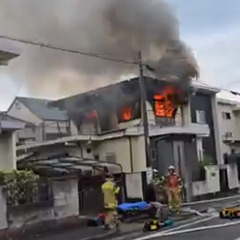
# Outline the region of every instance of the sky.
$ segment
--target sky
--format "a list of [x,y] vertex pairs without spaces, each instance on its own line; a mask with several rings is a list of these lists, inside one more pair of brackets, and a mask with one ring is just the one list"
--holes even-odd
[[[195,53],[200,67],[200,81],[207,83],[214,86],[232,89],[236,91],[240,91],[240,70],[239,66],[240,54],[240,48],[239,44],[240,40],[240,16],[239,12],[240,8],[240,0],[230,0],[232,1],[221,0],[167,0],[173,6],[179,20],[181,37],[192,49]],[[22,84],[15,81],[8,75],[5,67],[0,67],[0,81],[1,85],[0,92],[0,110],[8,109],[7,108],[16,95],[28,95],[28,93]]]

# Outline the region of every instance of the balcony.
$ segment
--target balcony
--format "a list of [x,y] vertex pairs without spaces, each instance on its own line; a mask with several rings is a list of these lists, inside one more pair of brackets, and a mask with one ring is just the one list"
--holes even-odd
[[[206,124],[191,124],[188,126],[174,126],[164,127],[160,127],[156,125],[149,125],[149,135],[152,137],[160,135],[179,134],[185,134],[196,135],[199,137],[208,137],[210,133],[210,131],[209,126]],[[126,130],[126,133],[133,135],[136,134],[136,135],[143,134],[143,127],[141,126],[137,126],[139,127],[133,127]]]

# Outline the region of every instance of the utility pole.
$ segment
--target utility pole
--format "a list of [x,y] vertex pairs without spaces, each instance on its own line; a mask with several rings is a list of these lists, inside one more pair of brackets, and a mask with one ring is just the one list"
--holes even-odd
[[146,95],[146,91],[145,80],[143,75],[143,71],[142,58],[141,52],[139,52],[138,60],[139,64],[139,79],[141,98],[141,115],[143,123],[144,138],[145,146],[146,163],[147,167],[148,168],[152,167],[151,156],[150,158],[149,140],[149,136],[148,119],[146,105],[146,99],[147,101]]

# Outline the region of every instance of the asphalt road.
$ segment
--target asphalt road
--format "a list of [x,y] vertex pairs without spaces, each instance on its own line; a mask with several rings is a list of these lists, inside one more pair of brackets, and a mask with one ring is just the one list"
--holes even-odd
[[148,236],[144,236],[135,238],[135,240],[158,240],[156,239],[165,240],[204,240],[202,239],[211,240],[240,240],[240,220],[232,220],[220,219],[217,217],[212,216],[212,218],[209,217],[205,219],[206,221],[196,224],[192,223],[185,227],[178,228],[174,230],[174,228],[167,232],[162,232],[150,234]]
[[[240,195],[230,199],[226,199],[222,201],[207,202],[203,202],[195,204],[190,204],[190,206],[185,206],[199,211],[209,208],[213,210],[215,209],[215,212],[210,211],[208,216],[201,217],[197,217],[185,223],[174,226],[170,229],[160,231],[151,233],[144,233],[140,230],[136,230],[132,232],[128,231],[125,233],[121,231],[118,233],[111,234],[106,237],[106,232],[101,229],[97,228],[77,229],[70,232],[64,232],[57,234],[41,236],[35,236],[29,240],[87,240],[103,240],[107,239],[112,240],[146,240],[148,239],[153,240],[157,239],[168,240],[199,240],[204,238],[210,240],[218,239],[219,240],[240,240],[240,220],[227,220],[219,219],[218,214],[216,214],[221,208],[238,204],[240,199]],[[133,226],[129,224],[129,227],[131,231]]]
[[235,225],[233,226],[225,227],[214,229],[209,229],[198,231],[188,233],[184,233],[180,234],[172,235],[165,237],[160,237],[152,238],[152,240],[158,239],[165,240],[204,240],[202,239],[211,240],[239,240],[240,238],[240,225]]

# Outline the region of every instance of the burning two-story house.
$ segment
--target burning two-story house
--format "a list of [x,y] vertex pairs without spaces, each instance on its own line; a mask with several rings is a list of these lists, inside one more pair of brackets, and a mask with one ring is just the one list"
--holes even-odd
[[[189,65],[178,50],[173,51],[162,57],[155,72],[161,79],[156,79],[152,77],[144,77],[146,101],[146,107],[150,144],[150,151],[152,167],[156,169],[160,175],[165,174],[169,165],[174,165],[183,180],[185,193],[184,197],[188,201],[197,196],[220,191],[219,170],[216,164],[220,162],[221,155],[219,144],[219,133],[216,109],[216,97],[217,89],[191,81],[196,74],[196,69]],[[120,165],[124,176],[127,198],[143,198],[143,190],[147,180],[151,177],[152,169],[148,167],[145,151],[145,144],[143,123],[142,98],[139,78],[138,77],[56,101],[49,102],[47,106],[66,112],[71,122],[71,136],[45,142],[45,143],[19,147],[17,152],[26,151],[31,148],[30,153],[34,151],[60,154],[67,151],[73,156],[77,156],[82,159],[93,159],[98,162]],[[73,166],[69,162],[63,164],[56,160],[58,171],[65,166],[68,170]],[[211,161],[211,167],[199,166],[204,161],[206,155]],[[175,74],[169,74],[173,69]]]
[[[169,165],[174,165],[184,181],[186,201],[192,199],[192,197],[210,192],[218,191],[219,185],[219,176],[216,169],[210,170],[216,172],[212,179],[207,177],[207,181],[212,182],[212,186],[206,186],[206,179],[200,179],[200,172],[199,163],[205,153],[213,159],[213,164],[218,162],[218,142],[215,141],[216,115],[213,110],[215,106],[215,94],[218,89],[211,88],[195,83],[181,88],[181,84],[162,81],[153,78],[145,77],[145,81],[147,101],[146,100],[150,143],[151,160],[153,168],[157,169],[160,175],[165,174]],[[139,78],[134,78],[129,80],[114,84],[95,90],[60,100],[51,103],[51,105],[67,111],[70,118],[74,123],[77,130],[76,135],[81,136],[88,136],[89,141],[91,146],[88,150],[88,154],[98,155],[99,159],[103,161],[117,163],[121,165],[123,171],[126,175],[127,196],[133,198],[142,198],[142,187],[146,182],[148,170],[145,152],[143,125],[142,123],[141,100]],[[81,141],[77,136],[67,140],[70,141]],[[204,180],[205,182],[200,185],[199,180]],[[194,182],[198,182],[197,191]],[[199,104],[196,105],[197,101],[202,106],[198,109]]]

